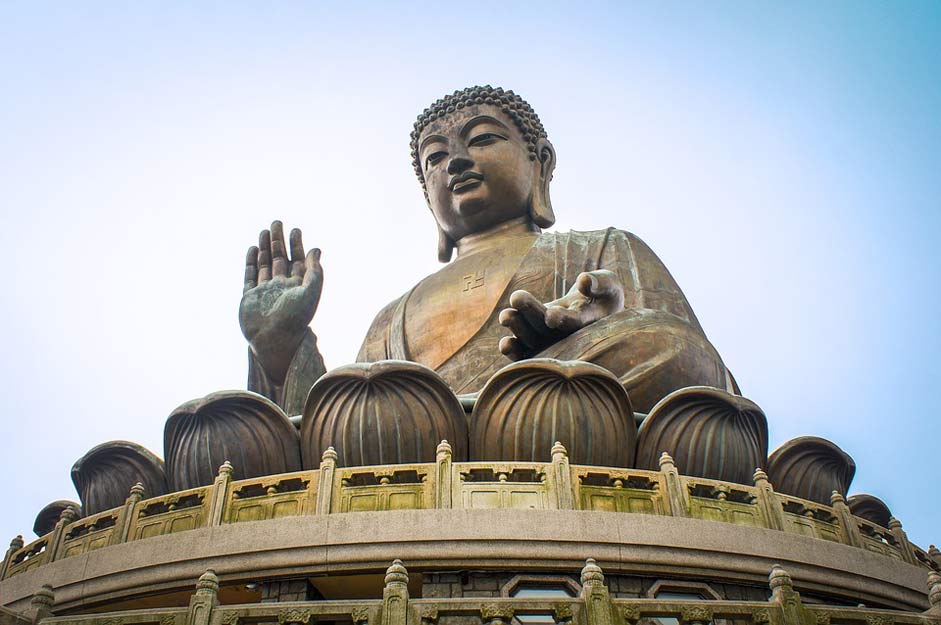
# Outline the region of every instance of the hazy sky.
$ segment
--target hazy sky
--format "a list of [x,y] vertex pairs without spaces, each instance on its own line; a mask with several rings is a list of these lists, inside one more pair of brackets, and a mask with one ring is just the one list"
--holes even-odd
[[620,227],[641,236],[670,268],[747,397],[761,405],[768,416],[772,448],[795,436],[814,433],[835,441],[855,458],[859,468],[851,490],[883,497],[919,546],[940,541],[941,500],[937,493],[941,332],[938,318],[941,215],[941,3],[577,3],[577,7],[540,3],[402,4],[208,3],[3,3],[0,7],[0,240],[6,261],[0,318],[3,336],[0,467],[4,496],[0,541],[30,532],[35,513],[50,500],[77,497],[68,476],[71,464],[96,443],[114,439],[136,440],[162,456],[163,421],[176,405],[215,390],[245,387],[246,349],[237,321],[245,250],[273,218],[304,229],[306,245],[322,247],[326,289],[313,325],[329,368],[353,361],[370,320],[381,307],[437,268],[434,225],[408,161],[408,135],[416,115],[433,100],[460,87],[487,83],[514,89],[535,106],[559,155],[552,193],[560,230]]

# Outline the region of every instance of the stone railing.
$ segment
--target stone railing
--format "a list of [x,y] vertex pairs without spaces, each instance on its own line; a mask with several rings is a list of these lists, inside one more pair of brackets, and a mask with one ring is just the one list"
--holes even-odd
[[615,599],[610,596],[602,569],[590,558],[581,571],[581,589],[577,596],[565,598],[538,598],[487,597],[436,599],[414,599],[409,596],[407,570],[399,559],[386,572],[382,599],[367,600],[333,600],[222,605],[219,600],[219,579],[211,569],[200,577],[188,607],[146,609],[75,616],[55,616],[55,596],[51,586],[44,586],[32,599],[29,611],[22,615],[11,615],[18,625],[244,625],[270,623],[282,625],[309,624],[326,621],[364,625],[437,625],[461,616],[460,622],[478,621],[483,625],[509,625],[517,617],[538,616],[542,622],[553,622],[560,625],[635,625],[655,619],[673,618],[682,625],[702,625],[733,622],[742,625],[941,625],[941,576],[935,573],[929,575],[929,610],[920,613],[858,607],[854,608],[804,603],[786,571],[775,564],[769,575],[769,599],[765,601],[636,599]]
[[110,545],[199,528],[301,515],[319,515],[363,511],[448,508],[574,509],[686,517],[776,530],[846,544],[934,570],[941,570],[941,553],[934,549],[929,554],[909,542],[899,522],[893,518],[887,529],[851,514],[842,496],[834,492],[830,507],[775,492],[764,471],[756,470],[752,486],[679,475],[670,455],[662,454],[659,471],[570,465],[564,446],[553,445],[550,462],[453,462],[450,446],[442,441],[433,463],[338,468],[336,452],[325,451],[319,469],[236,481],[232,479],[233,466],[224,462],[212,485],[147,499],[140,484],[132,488],[124,506],[76,520],[72,509],[66,509],[52,532],[25,546],[19,536],[11,544],[0,571],[1,580],[42,565]]

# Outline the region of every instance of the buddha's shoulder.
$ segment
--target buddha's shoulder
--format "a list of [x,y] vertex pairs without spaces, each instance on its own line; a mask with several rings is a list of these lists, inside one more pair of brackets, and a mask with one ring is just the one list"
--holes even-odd
[[628,231],[613,227],[609,227],[604,229],[585,231],[570,230],[565,232],[553,231],[540,233],[540,243],[558,245],[600,245],[616,244],[637,245],[645,248],[647,247],[640,237]]

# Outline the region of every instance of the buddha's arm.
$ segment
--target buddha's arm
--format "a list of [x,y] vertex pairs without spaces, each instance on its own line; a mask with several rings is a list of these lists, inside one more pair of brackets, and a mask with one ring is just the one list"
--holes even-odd
[[396,310],[402,298],[400,298],[385,306],[374,319],[360,348],[356,362],[373,362],[394,357],[390,348],[390,343],[393,338],[392,328]]
[[309,327],[293,355],[284,378],[280,381],[271,377],[265,370],[259,358],[255,355],[250,345],[248,352],[249,365],[248,380],[248,390],[264,395],[282,407],[286,414],[293,415],[302,413],[308,391],[316,380],[325,372],[325,365],[317,347],[317,339]]

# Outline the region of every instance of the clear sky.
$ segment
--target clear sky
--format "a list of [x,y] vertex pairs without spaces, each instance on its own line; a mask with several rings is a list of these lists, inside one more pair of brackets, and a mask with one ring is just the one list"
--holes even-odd
[[487,83],[514,89],[535,106],[559,155],[552,191],[558,230],[621,227],[643,238],[669,267],[746,395],[767,413],[772,448],[795,436],[814,433],[835,441],[855,458],[859,468],[851,490],[883,497],[917,544],[941,543],[941,502],[937,490],[941,332],[938,316],[941,215],[941,2],[715,3],[372,3],[78,3],[4,2],[0,7],[0,237],[6,267],[0,292],[3,356],[0,360],[0,474],[4,483],[0,541],[30,531],[35,514],[47,501],[75,497],[68,469],[92,445],[111,439],[132,439],[162,455],[163,421],[176,405],[215,390],[245,387],[246,355],[237,320],[245,250],[273,218],[304,229],[306,245],[323,248],[324,296],[313,325],[329,368],[351,362],[375,312],[436,268],[434,225],[408,161],[408,137],[414,117],[433,100],[460,87]]

